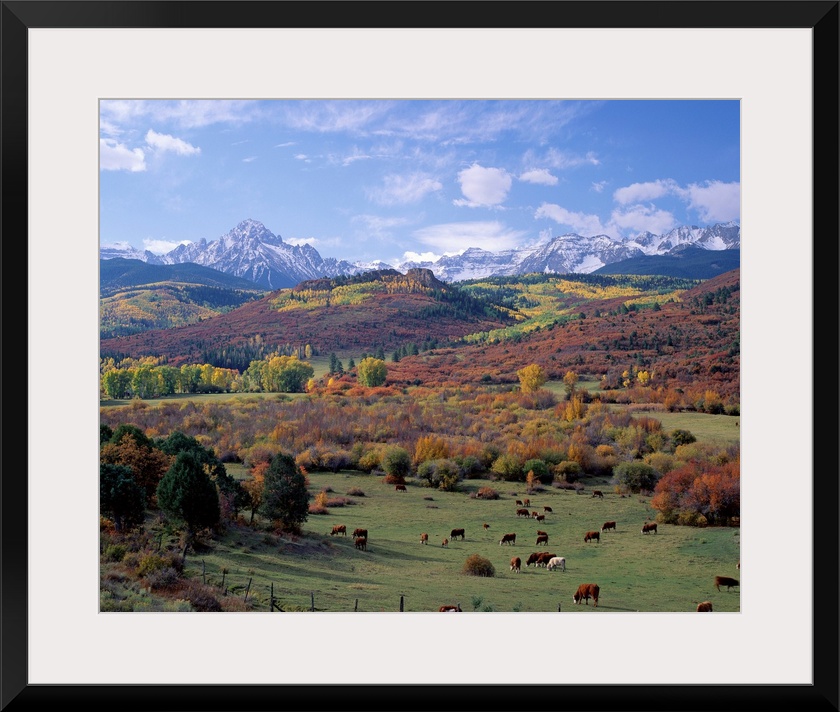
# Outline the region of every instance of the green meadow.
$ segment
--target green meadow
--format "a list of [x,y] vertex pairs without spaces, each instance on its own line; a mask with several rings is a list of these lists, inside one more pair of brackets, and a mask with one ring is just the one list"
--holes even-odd
[[[288,612],[314,610],[321,612],[397,612],[413,612],[436,611],[443,604],[459,604],[464,612],[694,612],[699,601],[712,600],[716,612],[739,612],[739,589],[717,591],[712,584],[715,574],[739,578],[739,529],[680,527],[660,524],[657,534],[641,534],[642,523],[655,517],[644,496],[619,496],[605,480],[587,479],[583,492],[550,488],[527,495],[523,484],[466,479],[458,493],[447,493],[423,487],[410,479],[406,492],[398,492],[379,476],[346,471],[309,474],[311,495],[326,489],[330,498],[353,503],[329,507],[327,515],[310,515],[301,537],[277,536],[260,526],[233,525],[199,553],[187,555],[185,575],[203,581],[232,596],[242,596],[255,611],[269,611],[272,588],[276,604]],[[529,553],[545,550],[567,558],[566,572],[525,565]],[[599,605],[575,605],[571,599],[579,583],[594,582],[602,588]],[[474,553],[488,559],[496,571],[491,578],[463,574],[465,560]],[[530,498],[530,509],[542,513],[544,505],[553,508],[542,523],[516,516],[516,500]],[[602,533],[600,542],[584,543],[584,534],[612,519],[618,529]],[[367,550],[355,549],[352,534],[355,527],[369,530]],[[492,487],[500,494],[498,501],[469,497],[481,487]],[[453,528],[465,528],[465,539],[442,544]],[[538,528],[549,534],[549,545],[535,545]],[[504,533],[516,533],[516,545],[498,544]],[[330,536],[333,525],[345,524],[348,536]],[[509,570],[512,556],[523,559],[520,574]],[[604,499],[592,497],[591,489],[602,489]],[[429,544],[420,543],[420,533],[429,533]],[[348,495],[349,490],[361,490],[365,496]]]

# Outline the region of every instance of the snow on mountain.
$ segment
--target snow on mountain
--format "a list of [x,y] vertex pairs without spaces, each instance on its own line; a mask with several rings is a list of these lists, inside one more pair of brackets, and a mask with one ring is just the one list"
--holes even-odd
[[291,287],[304,280],[354,274],[379,269],[396,269],[402,272],[418,268],[429,269],[438,279],[447,282],[531,273],[590,273],[607,265],[643,255],[664,255],[693,246],[708,250],[740,249],[740,225],[736,222],[722,223],[706,227],[680,226],[660,236],[645,232],[623,242],[604,235],[585,237],[575,234],[561,235],[540,246],[493,252],[474,246],[457,255],[445,256],[433,262],[406,262],[390,265],[381,261],[352,263],[332,258],[323,258],[310,244],[289,245],[259,222],[248,218],[215,241],[206,240],[180,245],[163,256],[137,250],[123,243],[100,247],[100,259],[123,257],[142,260],[152,264],[171,264],[191,262],[250,280],[267,289]]

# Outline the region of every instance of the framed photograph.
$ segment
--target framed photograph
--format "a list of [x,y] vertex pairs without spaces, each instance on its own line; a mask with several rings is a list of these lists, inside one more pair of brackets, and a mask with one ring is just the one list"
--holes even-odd
[[[2,1],[2,149],[6,367],[4,475],[2,479],[2,710],[78,704],[139,709],[393,709],[399,705],[509,710],[550,694],[549,706],[598,710],[838,709],[837,467],[823,456],[839,431],[834,406],[820,397],[838,361],[838,2],[634,2],[484,3],[479,20],[432,27],[402,17],[443,7],[411,3],[326,5],[252,2],[22,2]],[[667,333],[677,341],[702,322],[705,336],[672,360],[670,382],[650,355],[678,348],[671,342],[647,343],[641,324],[669,317],[678,301],[684,314]],[[247,241],[286,263],[236,263],[217,284],[200,272],[220,245]],[[360,533],[362,512],[375,512],[391,544],[405,528],[413,544],[387,548],[406,572],[404,590],[388,582],[375,537]],[[693,436],[673,412],[715,413],[717,452],[688,457]],[[201,325],[249,307],[281,315],[277,334],[230,317],[224,344]],[[179,288],[131,293],[113,267],[178,275]],[[226,543],[227,560],[201,539],[203,527],[250,518],[264,523]],[[692,273],[652,284],[646,264],[680,243],[669,259],[692,257]],[[160,510],[139,553],[124,545],[123,526],[142,514],[141,499]],[[278,588],[263,586],[265,552],[309,546],[289,573],[275,566]],[[161,470],[144,481],[124,466],[142,439],[154,442]],[[195,393],[247,392],[240,412],[185,407]],[[270,477],[310,488],[295,510],[268,502]],[[584,333],[602,321],[571,369],[550,332]],[[562,515],[581,540],[541,562],[527,557],[563,529]],[[180,477],[213,482],[213,506],[182,499]],[[469,586],[444,585],[452,561],[462,576],[497,577],[484,598]],[[703,515],[677,490],[688,475],[705,477]],[[596,588],[571,590],[603,553],[611,559]],[[173,439],[168,425],[199,421],[217,436]],[[170,397],[169,424],[141,420],[150,399]],[[149,330],[161,326],[189,325],[189,340],[170,344]],[[476,506],[511,517],[470,515],[467,534],[446,516]],[[556,275],[580,277],[562,289],[588,295],[558,306]],[[340,307],[368,300],[370,320],[347,321]],[[703,579],[710,594],[676,594],[675,580]],[[691,285],[728,276],[717,291],[690,301]],[[329,549],[331,583],[306,565]],[[689,386],[692,367],[716,376],[705,392]],[[604,552],[625,536],[622,519],[634,522],[624,556]],[[632,394],[651,385],[659,388],[654,412]],[[613,419],[592,439],[601,403],[611,404]],[[25,358],[12,359],[18,323],[27,331]],[[270,442],[246,434],[262,420],[273,422]],[[444,348],[457,324],[467,349]],[[324,537],[298,536],[303,515]],[[150,333],[161,362],[143,362]],[[105,431],[113,449],[105,466],[100,443]],[[632,257],[635,272],[605,269]],[[132,557],[133,583],[116,564]],[[562,449],[542,434],[567,432]],[[417,430],[405,443],[387,429]],[[450,608],[473,616],[427,616]],[[654,489],[672,471],[672,490]],[[737,367],[734,392],[723,373]]]

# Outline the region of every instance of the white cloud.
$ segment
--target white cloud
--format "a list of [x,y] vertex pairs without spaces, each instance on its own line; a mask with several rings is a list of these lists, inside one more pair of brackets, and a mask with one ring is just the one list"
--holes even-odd
[[440,259],[442,255],[431,252],[426,252],[420,253],[412,251],[406,251],[403,255],[401,262],[432,263],[433,263]]
[[185,245],[190,244],[190,240],[175,241],[160,239],[145,238],[143,241],[143,249],[158,255],[164,254],[169,252],[180,245]]
[[608,182],[606,181],[601,181],[597,182],[592,182],[592,189],[598,193],[602,193]]
[[262,115],[263,109],[260,102],[244,100],[182,100],[178,101],[158,100],[102,100],[100,104],[100,114],[108,120],[116,124],[141,121],[159,123],[171,122],[182,128],[197,128],[219,123],[226,123],[238,125],[248,122]]
[[554,148],[550,148],[541,159],[536,157],[534,151],[529,150],[525,155],[525,160],[532,164],[537,163],[546,164],[557,169],[566,169],[573,168],[584,165],[600,165],[600,162],[594,152],[588,152],[584,155],[571,154],[558,150]]
[[255,161],[257,158],[257,156],[251,156],[243,159],[242,158],[242,162],[249,163]]
[[722,222],[740,219],[740,182],[725,183],[718,181],[707,181],[705,185],[691,184],[684,192],[690,208],[696,210],[704,221],[715,222]]
[[637,183],[617,189],[612,196],[616,202],[623,205],[656,199],[671,194],[676,195],[680,195],[680,189],[677,183],[671,179],[665,179],[642,183]]
[[474,163],[472,166],[459,172],[458,177],[463,195],[466,197],[467,201],[459,200],[453,201],[455,205],[459,205],[471,207],[482,207],[499,205],[505,200],[512,185],[512,178],[505,170],[497,168],[486,168]]
[[607,233],[598,216],[584,213],[570,211],[556,204],[543,203],[535,212],[535,219],[544,218],[549,218],[561,225],[571,227],[574,232],[583,236],[593,236]]
[[304,238],[285,238],[283,241],[293,246],[299,246],[305,244],[313,246],[319,242],[317,238],[311,237]]
[[625,211],[613,211],[611,218],[611,224],[617,227],[622,232],[629,230],[637,233],[647,231],[656,234],[663,234],[677,225],[676,221],[672,213],[665,210],[656,209],[654,205],[648,206],[636,205]]
[[523,173],[518,177],[522,181],[536,184],[547,185],[556,185],[558,182],[558,178],[550,173],[547,169],[534,169]]
[[146,171],[145,156],[143,150],[139,148],[131,149],[113,139],[100,138],[100,170],[124,170],[132,172]]
[[402,205],[420,202],[427,194],[441,190],[443,186],[440,182],[426,175],[417,173],[408,175],[400,175],[394,174],[384,177],[384,187],[368,190],[368,197],[375,202],[382,205]]
[[181,139],[165,134],[161,134],[150,129],[146,134],[145,139],[147,144],[160,152],[172,152],[178,155],[195,155],[200,154],[200,148],[196,147]]
[[291,146],[296,145],[297,142],[291,141],[282,143],[274,145],[274,148],[282,148]]
[[455,254],[471,247],[477,247],[491,251],[499,251],[513,248],[519,246],[520,240],[526,233],[522,231],[513,230],[496,221],[482,221],[478,222],[463,222],[433,225],[416,231],[413,235],[419,242],[432,248],[439,252]]
[[311,162],[311,159],[305,154],[295,154],[294,158],[301,161],[309,163]]

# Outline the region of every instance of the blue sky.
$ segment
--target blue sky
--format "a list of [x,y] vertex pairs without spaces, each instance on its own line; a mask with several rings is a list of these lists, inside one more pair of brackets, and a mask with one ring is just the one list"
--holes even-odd
[[532,245],[569,233],[627,238],[646,230],[659,234],[681,225],[706,225],[740,219],[740,109],[738,100],[666,100],[553,101],[541,100],[206,100],[104,100],[100,102],[100,242],[165,252],[184,242],[217,239],[246,218],[258,220],[289,244],[310,243],[323,256],[353,261],[431,259],[475,246],[494,251]]

